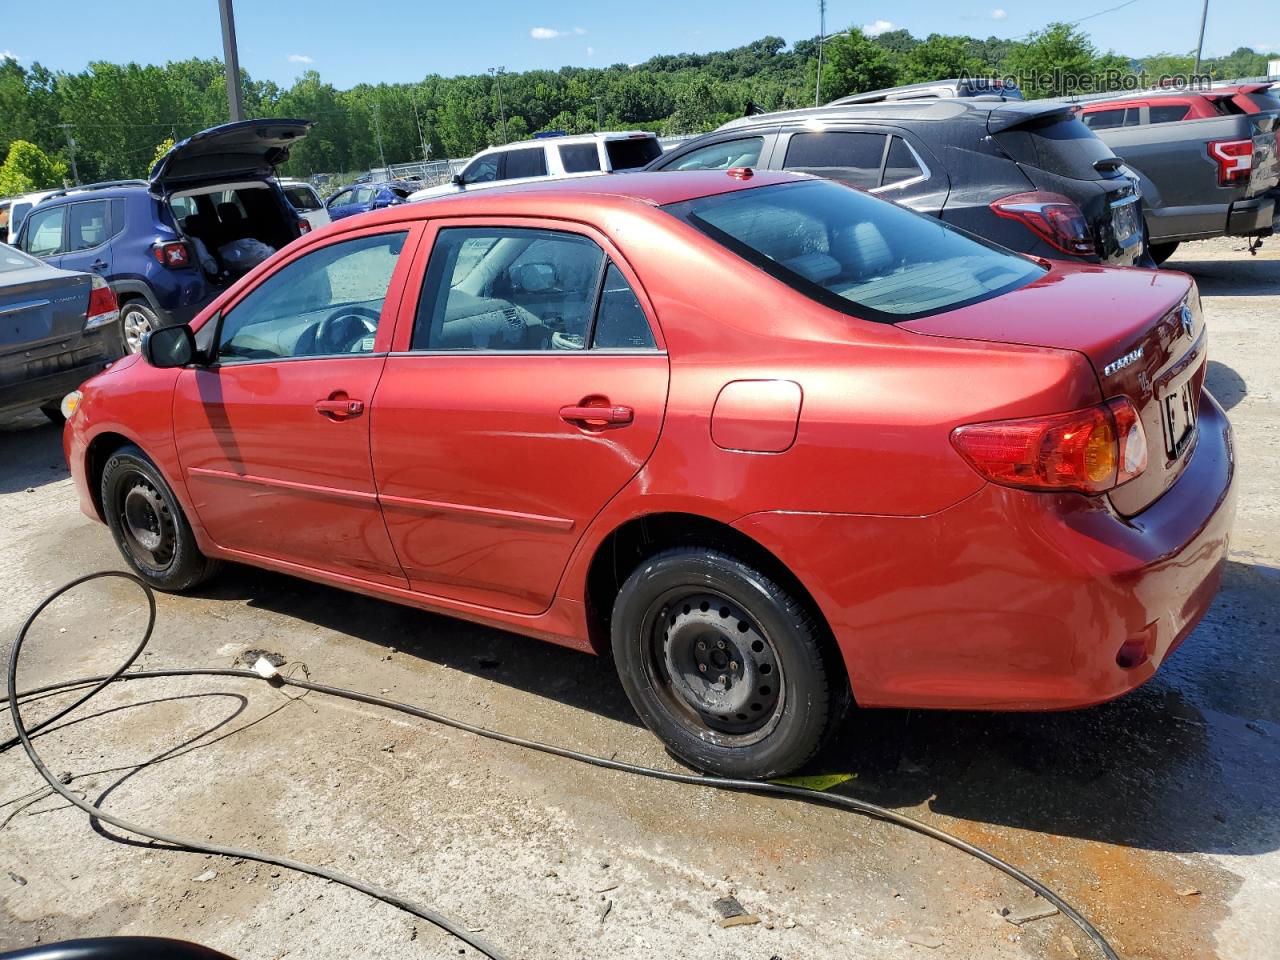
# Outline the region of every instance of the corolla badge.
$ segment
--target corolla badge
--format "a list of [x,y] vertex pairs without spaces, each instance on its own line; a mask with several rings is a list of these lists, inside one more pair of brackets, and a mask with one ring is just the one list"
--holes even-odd
[[1103,368],[1103,376],[1109,376],[1131,365],[1141,359],[1144,351],[1144,347],[1139,347],[1135,350],[1122,356],[1108,364]]
[[1184,333],[1189,337],[1193,336],[1194,328],[1194,315],[1188,304],[1184,303],[1180,309],[1180,319]]

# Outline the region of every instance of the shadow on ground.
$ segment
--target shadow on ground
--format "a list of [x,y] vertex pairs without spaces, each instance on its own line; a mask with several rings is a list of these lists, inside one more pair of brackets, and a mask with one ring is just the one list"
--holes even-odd
[[1221,362],[1210,360],[1207,366],[1205,385],[1226,411],[1231,410],[1248,395],[1247,383],[1234,369]]
[[1186,259],[1178,258],[1183,249],[1164,265],[1165,269],[1185,272],[1194,277],[1202,294],[1225,297],[1271,296],[1280,295],[1280,260],[1251,257],[1243,248],[1236,255],[1237,259],[1223,259],[1203,260],[1193,259],[1194,244],[1186,249]]
[[[1280,715],[1260,723],[1241,718],[1269,716],[1267,705],[1276,703],[1280,632],[1266,620],[1280,571],[1229,563],[1223,591],[1209,616],[1150,684],[1115,702],[1084,710],[1035,714],[877,710],[853,711],[833,744],[813,763],[811,772],[852,772],[858,775],[840,790],[892,808],[928,804],[932,811],[965,820],[1159,851],[1252,854],[1280,848],[1280,820],[1274,817],[1272,786],[1280,777]],[[637,723],[609,660],[270,573],[235,566],[210,587],[208,598],[236,599],[475,675],[614,720]]]
[[57,481],[68,476],[62,445],[62,427],[51,424],[44,415],[37,412],[0,418],[0,493],[11,493]]

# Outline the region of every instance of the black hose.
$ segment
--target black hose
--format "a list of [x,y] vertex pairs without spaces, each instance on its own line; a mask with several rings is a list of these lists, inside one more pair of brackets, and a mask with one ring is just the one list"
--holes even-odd
[[[377,696],[280,675],[270,682],[385,708],[496,741],[603,768],[671,782],[742,792],[791,797],[846,809],[900,826],[948,845],[999,870],[1053,905],[1092,941],[1106,960],[1121,960],[1101,932],[1056,892],[1035,878],[984,849],[912,817],[860,799],[785,784],[706,776],[661,770],[597,756],[491,730],[452,717]],[[44,726],[82,704],[112,681],[187,676],[218,676],[263,680],[260,675],[250,670],[229,668],[177,668],[146,670],[125,674],[123,668],[103,677],[82,678],[16,692],[16,673],[19,654],[31,624],[54,599],[83,582],[106,576],[122,576],[141,585],[153,609],[146,636],[124,667],[136,658],[149,637],[154,620],[154,597],[149,586],[133,575],[111,571],[81,577],[55,591],[36,608],[19,631],[10,654],[6,697],[18,739],[39,773],[56,792],[86,813],[131,833],[194,850],[254,860],[324,877],[396,906],[434,924],[496,960],[504,960],[502,953],[436,912],[406,900],[393,893],[332,870],[270,854],[211,845],[162,835],[110,815],[69,792],[46,768],[32,746],[18,709],[18,701],[56,690],[94,684],[92,691],[38,726]]]

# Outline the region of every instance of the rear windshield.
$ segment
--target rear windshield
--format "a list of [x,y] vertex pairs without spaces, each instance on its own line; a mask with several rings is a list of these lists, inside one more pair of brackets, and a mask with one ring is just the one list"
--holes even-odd
[[1031,282],[1045,271],[1025,258],[972,237],[939,221],[828,180],[762,187],[706,197],[664,208],[737,254],[811,298],[850,315],[883,322],[900,322],[986,300]]
[[606,141],[606,147],[611,169],[615,171],[644,167],[662,154],[661,147],[655,137],[638,138]]
[[[1095,180],[1119,176],[1113,166],[1104,167],[1104,172],[1094,168],[1095,161],[1112,158],[1115,154],[1076,115],[1052,113],[995,134],[995,140],[1018,163],[1033,166],[1054,174],[1072,179]],[[1096,120],[1090,124],[1096,129],[1110,124]]]
[[6,245],[0,244],[0,273],[5,273],[32,268],[38,266],[43,266],[43,262],[28,256],[13,248]]

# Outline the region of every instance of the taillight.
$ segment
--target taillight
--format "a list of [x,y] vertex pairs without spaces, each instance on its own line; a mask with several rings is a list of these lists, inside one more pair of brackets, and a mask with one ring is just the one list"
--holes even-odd
[[114,323],[119,317],[117,300],[114,293],[104,278],[95,274],[92,278],[91,290],[86,315],[84,330],[94,329]]
[[978,472],[994,483],[1030,490],[1060,490],[1096,494],[1115,488],[1141,474],[1147,466],[1147,445],[1145,432],[1136,409],[1127,398],[1117,398],[1097,406],[1060,414],[966,425],[955,428],[951,436],[953,445]]
[[1209,155],[1217,162],[1219,185],[1224,186],[1246,183],[1249,179],[1252,166],[1252,141],[1248,139],[1243,140],[1211,141],[1206,145]]
[[300,235],[308,234],[312,230],[312,226],[310,222],[304,218],[297,221],[298,230]]
[[1006,196],[989,205],[996,215],[1021,222],[1055,248],[1074,256],[1094,255],[1096,248],[1086,218],[1078,205],[1063,195],[1045,191],[1033,191]]
[[183,268],[189,266],[191,262],[190,252],[186,244],[180,241],[156,243],[152,248],[155,259],[161,264],[170,268]]

